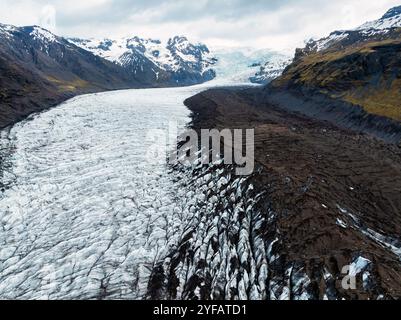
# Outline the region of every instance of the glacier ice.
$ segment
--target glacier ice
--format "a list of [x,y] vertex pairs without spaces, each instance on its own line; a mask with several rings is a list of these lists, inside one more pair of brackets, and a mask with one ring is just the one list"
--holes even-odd
[[146,157],[150,141],[145,140],[148,130],[165,128],[172,119],[184,126],[188,121],[189,112],[182,103],[184,99],[197,93],[203,86],[176,89],[153,89],[120,91],[80,96],[46,112],[34,116],[14,126],[8,133],[2,132],[2,149],[8,150],[2,182],[6,187],[0,198],[0,248],[0,297],[5,299],[114,298],[142,298],[146,292],[149,276],[155,262],[171,247],[175,245],[184,225],[182,221],[188,212],[183,209],[180,191],[176,189],[173,174],[166,174],[169,170],[166,163],[151,161]]

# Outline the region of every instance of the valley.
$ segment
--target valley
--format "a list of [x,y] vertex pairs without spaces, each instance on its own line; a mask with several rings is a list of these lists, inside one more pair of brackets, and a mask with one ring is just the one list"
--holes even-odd
[[[401,7],[394,7],[378,19],[349,30],[338,30],[321,39],[311,39],[292,56],[272,49],[259,49],[242,46],[214,47],[192,42],[185,36],[172,36],[163,40],[136,36],[95,38],[59,36],[39,26],[0,25],[0,299],[14,300],[400,300],[401,294]],[[254,171],[246,176],[237,175],[237,166],[225,164],[223,152],[209,165],[198,156],[187,166],[167,163],[168,152],[176,147],[177,136],[189,128],[198,132],[203,129],[254,129]],[[184,308],[170,308],[160,304],[156,312],[181,316],[193,311]],[[343,285],[347,276],[355,282],[356,288]],[[172,124],[177,126],[173,132],[168,131]],[[199,146],[195,155],[203,155]]]

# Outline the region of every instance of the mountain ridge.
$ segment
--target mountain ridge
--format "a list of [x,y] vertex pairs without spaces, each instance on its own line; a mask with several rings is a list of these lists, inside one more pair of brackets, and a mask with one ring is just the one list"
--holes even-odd
[[[203,44],[192,44],[185,36],[176,36],[170,39],[165,43],[159,40],[151,39],[144,39],[137,36],[114,39],[108,38],[99,40],[97,39],[90,39],[68,38],[72,43],[90,52],[125,68],[134,75],[145,74],[150,83],[167,82],[171,84],[187,85],[199,83],[212,80],[216,75],[212,68],[217,60],[211,56],[210,52],[207,46]],[[149,71],[144,72],[144,67]]]
[[392,37],[393,33],[399,28],[401,28],[401,5],[388,10],[382,17],[376,20],[367,22],[356,28],[348,30],[338,30],[331,32],[329,36],[317,40],[311,39],[307,43],[304,49],[297,49],[296,56],[297,57],[314,52],[318,52],[333,48],[340,49],[351,44],[363,42],[369,40],[375,40],[379,41]]

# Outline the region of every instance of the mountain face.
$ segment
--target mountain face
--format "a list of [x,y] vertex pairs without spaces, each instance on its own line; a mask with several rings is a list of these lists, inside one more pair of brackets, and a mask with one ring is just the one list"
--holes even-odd
[[[401,18],[400,14],[401,6],[390,10],[379,20],[367,23],[354,30],[332,32],[328,38],[310,41],[305,48],[297,50],[294,61],[285,71],[282,76],[275,80],[269,88],[295,93],[304,100],[313,101],[314,105],[312,113],[327,113],[325,119],[337,120],[341,118],[341,122],[347,126],[359,130],[378,133],[379,136],[394,139],[399,137],[401,116],[401,61]],[[299,101],[293,104],[302,105]]]
[[163,43],[158,40],[148,39],[144,39],[137,37],[116,39],[86,40],[73,38],[68,40],[76,45],[118,65],[122,67],[135,77],[139,77],[146,80],[149,84],[160,84],[167,83],[171,85],[188,85],[195,84],[211,80],[215,77],[215,73],[211,68],[216,63],[216,59],[212,57],[207,47],[202,44],[191,44],[186,37],[176,37],[169,39],[167,43]]
[[17,27],[6,25],[0,25],[0,127],[6,126],[23,118],[33,112],[39,111],[58,103],[73,95],[91,92],[144,86],[138,78],[134,78],[124,69],[112,63],[78,47],[61,37],[56,36],[50,32],[37,26],[27,27]]

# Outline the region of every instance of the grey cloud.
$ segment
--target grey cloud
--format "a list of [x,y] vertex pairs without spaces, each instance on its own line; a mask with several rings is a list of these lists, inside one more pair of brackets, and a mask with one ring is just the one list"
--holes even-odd
[[[7,21],[13,21],[12,16],[6,14],[8,8],[12,8],[18,5],[37,12],[42,7],[46,5],[53,5],[57,12],[57,32],[62,35],[86,37],[97,36],[108,36],[134,34],[158,38],[172,36],[179,33],[194,37],[202,41],[225,41],[241,45],[246,42],[258,45],[260,41],[270,41],[275,46],[281,46],[301,41],[312,36],[324,36],[330,32],[339,28],[355,27],[369,19],[373,19],[382,15],[386,9],[399,4],[399,0],[364,1],[360,0],[340,0],[334,1],[318,0],[155,0],[35,0],[0,0],[1,16],[7,17]],[[343,16],[348,12],[352,12],[348,18]],[[34,19],[27,17],[26,21],[36,21]],[[19,24],[23,19],[14,19]]]
[[103,6],[86,12],[73,12],[67,15],[63,12],[63,1],[56,1],[59,23],[65,25],[72,23],[84,23],[95,22],[103,24],[112,23],[123,23],[129,20],[130,16],[143,12],[161,11],[150,21],[154,23],[185,21],[195,21],[207,17],[211,17],[221,21],[228,21],[243,18],[250,15],[271,12],[287,6],[296,4],[302,2],[307,2],[309,6],[316,2],[316,0],[301,1],[293,0],[215,0],[199,0],[195,2],[183,0],[142,0],[138,1],[126,0],[112,0]]

